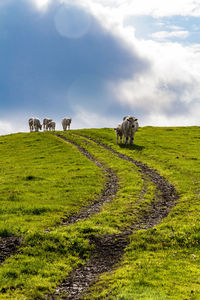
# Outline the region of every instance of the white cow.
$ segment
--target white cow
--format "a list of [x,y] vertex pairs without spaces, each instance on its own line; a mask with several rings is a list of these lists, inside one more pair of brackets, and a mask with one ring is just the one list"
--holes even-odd
[[121,125],[121,130],[122,134],[125,139],[125,144],[127,144],[129,139],[129,141],[130,144],[134,144],[134,137],[135,133],[138,129],[139,125],[138,123],[138,119],[132,116],[125,116]]
[[38,131],[40,128],[40,130],[42,129],[42,125],[40,124],[40,120],[36,118],[32,118],[34,117],[30,118],[29,118],[28,122],[30,130],[30,132],[35,131],[33,130]]
[[120,143],[122,143],[122,138],[123,136],[121,128],[121,124],[117,124],[119,125],[115,128],[114,129],[116,133],[117,139],[117,143],[118,145],[118,141],[120,137]]
[[34,118],[29,118],[28,122],[29,126],[30,132],[32,132],[34,128],[33,127],[33,122]]
[[70,129],[70,125],[72,120],[71,118],[64,118],[62,121],[62,126],[64,131],[68,129]]
[[56,123],[53,121],[49,122],[48,121],[47,129],[48,131],[48,129],[52,131],[55,131]]
[[48,123],[52,122],[52,119],[44,118],[43,121],[43,129],[44,131],[48,130]]
[[37,133],[39,130],[39,129],[42,130],[42,126],[39,119],[35,118],[33,120],[33,127]]

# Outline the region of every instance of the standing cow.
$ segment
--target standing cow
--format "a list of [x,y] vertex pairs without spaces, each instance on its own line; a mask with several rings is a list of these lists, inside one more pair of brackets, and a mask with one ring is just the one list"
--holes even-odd
[[29,118],[28,122],[30,131],[31,132],[34,130],[33,123],[34,118]]
[[68,129],[70,129],[70,125],[72,120],[71,118],[64,118],[62,121],[62,126],[64,131]]
[[39,119],[37,118],[29,118],[28,122],[29,124],[30,132],[35,131],[39,131],[39,128],[41,131],[42,127],[42,126]]
[[48,121],[47,129],[48,131],[48,129],[52,131],[55,131],[56,123],[53,121],[49,122]]
[[122,135],[125,139],[125,144],[128,144],[128,140],[131,145],[134,144],[134,137],[135,133],[138,129],[139,125],[138,123],[138,119],[132,116],[125,116],[121,125],[121,133]]
[[33,120],[33,127],[37,133],[39,130],[39,129],[42,130],[42,126],[39,119],[35,118]]
[[51,121],[52,123],[52,119],[44,118],[43,121],[43,130],[46,131],[48,130],[48,125]]
[[120,137],[120,143],[122,143],[122,138],[123,136],[121,128],[121,124],[117,124],[119,125],[115,128],[114,129],[116,133],[117,139],[117,143],[118,145],[118,141]]

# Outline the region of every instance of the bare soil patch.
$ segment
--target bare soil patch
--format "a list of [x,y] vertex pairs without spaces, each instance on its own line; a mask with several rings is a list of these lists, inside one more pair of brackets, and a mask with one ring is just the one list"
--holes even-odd
[[4,262],[5,260],[6,259],[12,255],[16,254],[17,250],[18,250],[22,243],[22,239],[18,237],[3,237],[5,238],[0,238],[0,263]]

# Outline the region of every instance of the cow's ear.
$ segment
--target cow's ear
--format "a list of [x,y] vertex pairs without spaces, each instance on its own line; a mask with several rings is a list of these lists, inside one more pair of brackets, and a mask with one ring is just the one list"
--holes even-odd
[[138,119],[133,120],[136,121],[138,121]]
[[114,128],[115,132],[117,129],[118,128]]

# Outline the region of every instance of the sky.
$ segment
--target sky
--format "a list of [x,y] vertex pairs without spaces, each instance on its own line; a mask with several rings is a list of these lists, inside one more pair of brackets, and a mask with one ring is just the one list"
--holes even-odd
[[138,118],[139,126],[183,126],[200,125],[200,0],[55,0],[0,0],[0,135],[5,134],[28,131],[28,117],[37,117],[41,120],[46,117],[55,120],[57,129],[61,129],[61,121],[63,117],[72,117],[71,129],[113,127],[120,123],[125,115],[133,115]]

